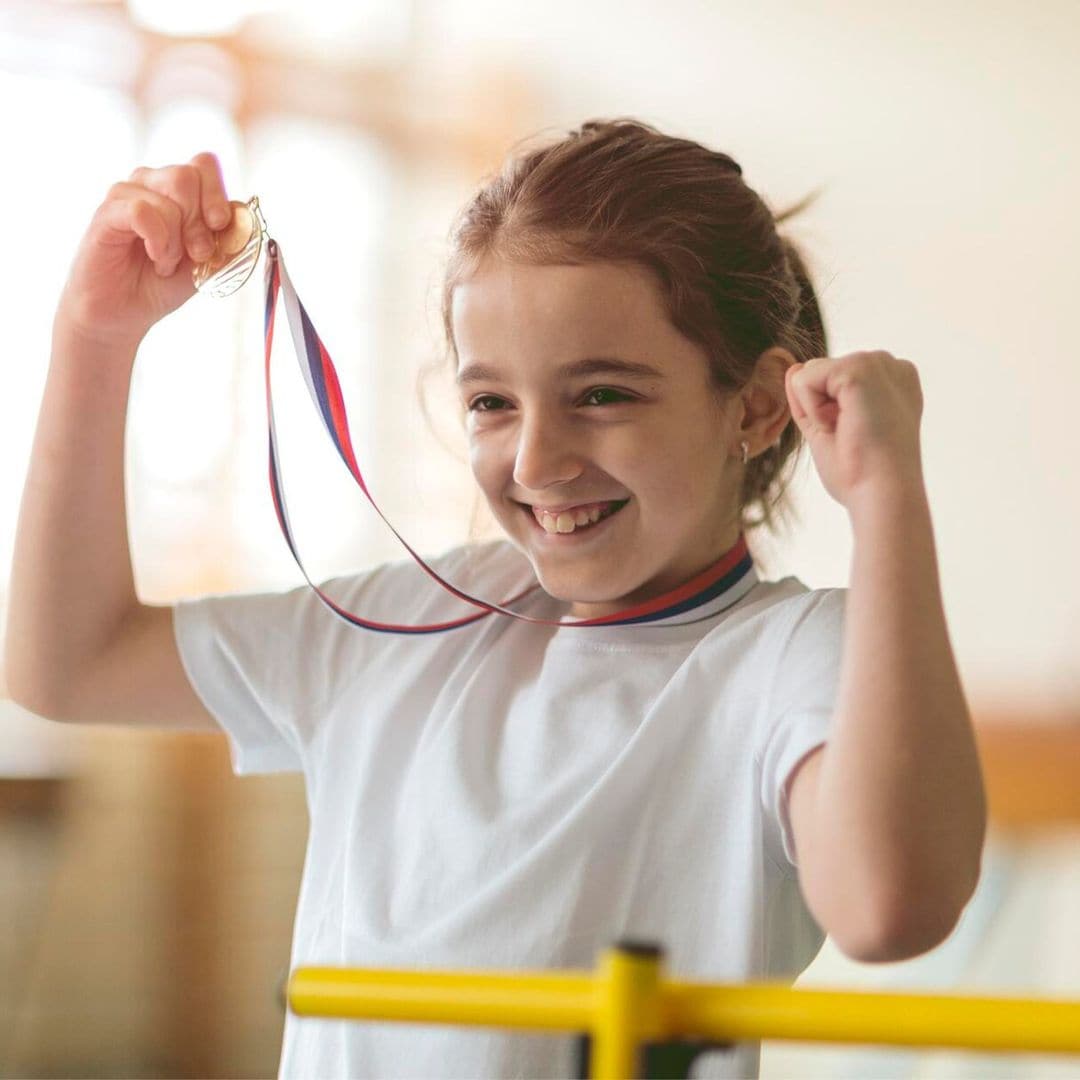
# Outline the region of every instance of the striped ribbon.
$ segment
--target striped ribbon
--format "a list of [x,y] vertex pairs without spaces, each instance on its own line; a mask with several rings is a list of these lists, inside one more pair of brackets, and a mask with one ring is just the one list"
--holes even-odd
[[[602,617],[573,621],[544,619],[515,612],[507,606],[540,588],[538,581],[501,603],[488,602],[460,590],[435,572],[395,529],[376,504],[361,473],[350,438],[347,417],[336,370],[289,278],[278,243],[268,238],[265,274],[265,372],[269,443],[269,483],[279,525],[294,558],[310,586],[333,613],[357,627],[386,633],[419,634],[442,632],[466,626],[495,612],[534,623],[572,627],[593,627],[664,621],[664,626],[685,624],[665,621],[730,591],[732,605],[746,592],[755,569],[744,536],[719,561],[683,585],[652,600]],[[416,561],[441,586],[466,603],[482,609],[477,613],[440,623],[413,626],[367,620],[342,608],[313,582],[303,565],[291,530],[280,468],[271,387],[271,355],[277,298],[280,290],[299,366],[312,399],[329,436],[353,478],[381,518]]]

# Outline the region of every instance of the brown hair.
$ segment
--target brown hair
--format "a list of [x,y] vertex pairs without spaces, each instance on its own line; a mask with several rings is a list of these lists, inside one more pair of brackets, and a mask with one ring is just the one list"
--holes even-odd
[[[801,362],[827,354],[826,335],[814,288],[795,244],[777,233],[776,225],[807,207],[818,191],[777,216],[742,178],[742,169],[731,157],[684,138],[672,137],[637,119],[588,120],[555,142],[511,154],[460,211],[450,230],[451,248],[442,286],[442,315],[449,360],[456,369],[458,358],[452,323],[452,293],[489,252],[516,263],[571,264],[629,259],[655,272],[674,327],[705,348],[715,389],[725,395],[739,390],[749,381],[760,353],[772,346],[784,346]],[[748,462],[740,494],[739,512],[744,530],[763,525],[774,530],[782,497],[802,441],[798,426],[790,420],[777,443]],[[746,512],[756,505],[762,512],[755,520]]]

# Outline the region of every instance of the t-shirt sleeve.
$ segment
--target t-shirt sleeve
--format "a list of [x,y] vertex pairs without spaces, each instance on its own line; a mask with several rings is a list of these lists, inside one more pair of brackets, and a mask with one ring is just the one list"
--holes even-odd
[[[307,584],[283,592],[213,595],[181,600],[174,605],[173,627],[180,658],[193,689],[227,735],[234,773],[241,775],[304,770],[305,755],[325,706],[341,688],[342,679],[363,668],[372,633],[346,624],[333,613]],[[336,602],[343,597],[355,604],[368,574],[320,583],[320,587]]]
[[788,784],[795,768],[809,752],[827,741],[832,723],[838,688],[847,588],[813,589],[802,598],[791,621],[781,632],[779,645],[773,653],[770,687],[766,709],[766,737],[761,754],[761,795],[765,824],[766,849],[781,868],[792,870],[798,865],[788,806]]

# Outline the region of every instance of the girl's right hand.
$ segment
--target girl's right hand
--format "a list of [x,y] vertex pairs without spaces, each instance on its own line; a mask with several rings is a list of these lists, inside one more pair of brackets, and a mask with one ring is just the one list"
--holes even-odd
[[98,345],[133,350],[156,322],[183,304],[194,292],[192,268],[212,255],[215,233],[230,224],[232,212],[216,156],[208,152],[195,155],[188,164],[154,168],[137,167],[127,181],[114,184],[95,213],[78,249],[61,295],[56,318],[67,330]]

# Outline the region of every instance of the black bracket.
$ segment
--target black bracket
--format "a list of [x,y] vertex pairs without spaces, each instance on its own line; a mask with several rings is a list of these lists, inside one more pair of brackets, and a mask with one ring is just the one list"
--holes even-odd
[[[676,1040],[640,1044],[644,1069],[640,1080],[688,1080],[693,1063],[701,1054],[713,1051],[731,1049],[733,1044],[693,1040]],[[591,1054],[592,1038],[587,1034],[580,1034],[577,1039],[577,1080],[588,1080]]]

